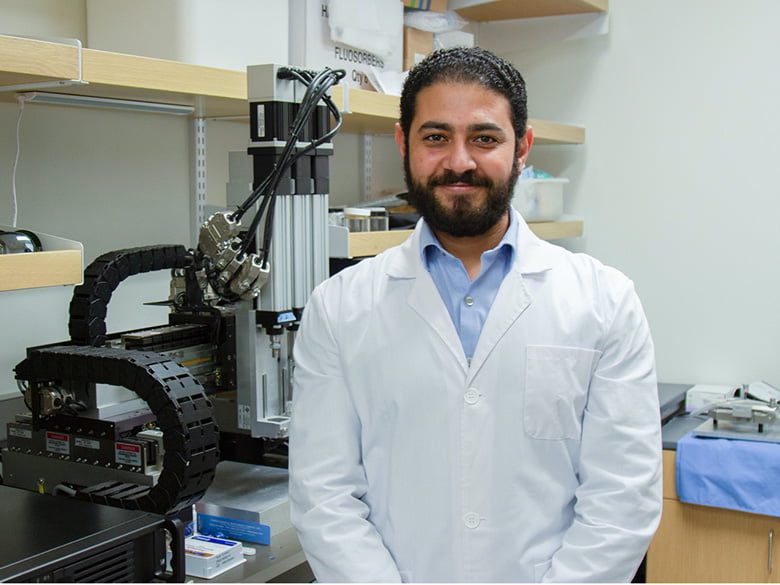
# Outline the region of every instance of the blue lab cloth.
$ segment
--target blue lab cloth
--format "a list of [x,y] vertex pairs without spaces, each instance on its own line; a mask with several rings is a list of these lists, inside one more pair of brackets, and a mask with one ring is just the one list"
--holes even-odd
[[749,440],[697,437],[690,432],[682,437],[677,444],[676,461],[676,490],[681,501],[734,509],[780,517],[780,444]]
[[456,328],[466,356],[472,358],[483,325],[493,301],[502,282],[513,263],[518,227],[510,213],[510,224],[502,239],[496,247],[481,254],[480,273],[471,281],[460,259],[445,251],[426,222],[422,227],[420,244],[422,260],[438,289]]

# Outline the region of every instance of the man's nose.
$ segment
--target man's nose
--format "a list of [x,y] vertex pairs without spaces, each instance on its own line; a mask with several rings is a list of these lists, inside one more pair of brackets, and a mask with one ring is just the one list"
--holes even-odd
[[473,157],[467,144],[462,142],[453,142],[448,152],[448,156],[445,162],[445,166],[459,175],[467,171],[476,169],[476,162]]

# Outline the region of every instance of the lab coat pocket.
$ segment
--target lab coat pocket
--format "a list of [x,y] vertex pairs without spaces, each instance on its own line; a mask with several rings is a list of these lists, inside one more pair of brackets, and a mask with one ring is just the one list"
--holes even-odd
[[523,419],[526,434],[536,439],[572,439],[579,440],[581,433],[582,417],[586,402],[590,377],[599,352],[594,350],[574,347],[548,346],[528,346],[526,357],[526,378]]

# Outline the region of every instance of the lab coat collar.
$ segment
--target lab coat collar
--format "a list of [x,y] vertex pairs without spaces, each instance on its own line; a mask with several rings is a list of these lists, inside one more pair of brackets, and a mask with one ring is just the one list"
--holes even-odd
[[540,239],[533,233],[519,214],[513,208],[514,220],[518,222],[518,240],[513,265],[500,287],[482,330],[471,364],[468,363],[454,325],[432,278],[425,268],[420,252],[420,235],[422,228],[422,219],[416,226],[409,238],[401,245],[388,264],[387,273],[390,278],[403,279],[415,279],[408,300],[412,309],[433,328],[458,361],[469,380],[474,377],[497,343],[510,327],[533,301],[523,281],[523,275],[539,274],[551,269],[554,261],[554,247]]
[[[544,272],[552,268],[554,261],[554,246],[538,238],[531,230],[518,212],[512,207],[513,221],[517,221],[518,233],[513,265],[511,271],[518,271],[522,276]],[[420,219],[412,233],[406,241],[401,244],[399,252],[388,265],[387,272],[390,277],[399,278],[417,278],[420,274],[420,270],[425,271],[420,258],[420,236],[424,219]]]

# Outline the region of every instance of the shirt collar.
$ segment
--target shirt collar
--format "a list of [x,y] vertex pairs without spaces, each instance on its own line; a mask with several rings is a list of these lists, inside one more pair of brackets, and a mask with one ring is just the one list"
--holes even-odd
[[[430,254],[437,249],[443,253],[452,256],[449,252],[445,250],[426,221],[421,221],[420,240],[420,252],[422,261],[426,269],[430,269],[429,262]],[[516,244],[518,236],[518,224],[514,213],[509,213],[509,225],[501,240],[493,249],[484,251],[483,254],[506,247],[509,256],[507,265],[509,266],[513,263],[516,252]]]

